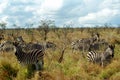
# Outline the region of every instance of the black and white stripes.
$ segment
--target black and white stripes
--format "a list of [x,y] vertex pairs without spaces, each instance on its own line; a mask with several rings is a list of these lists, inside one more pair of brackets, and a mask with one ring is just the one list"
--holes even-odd
[[[36,70],[39,70],[43,68],[44,60],[43,62],[44,52],[43,50],[35,49],[34,49],[27,53],[23,52],[21,47],[15,44],[14,43],[15,47],[15,54],[19,62],[24,65],[34,64],[36,66]],[[40,67],[39,68],[39,66],[40,66]]]
[[88,52],[87,57],[88,61],[95,63],[101,64],[103,67],[105,62],[109,62],[111,59],[112,58],[114,57],[114,46],[110,45],[109,45],[107,49],[104,49],[106,50],[102,53],[98,53],[93,51]]

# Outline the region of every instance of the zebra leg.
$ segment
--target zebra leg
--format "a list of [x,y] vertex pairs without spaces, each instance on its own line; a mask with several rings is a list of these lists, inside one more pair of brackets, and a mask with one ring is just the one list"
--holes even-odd
[[40,70],[43,70],[44,61],[42,60],[39,62],[40,66]]
[[38,61],[35,65],[36,66],[36,70],[43,70],[44,61],[42,60]]
[[104,63],[103,60],[101,64],[102,66],[103,67],[104,67]]
[[36,70],[39,70],[39,67],[37,63],[35,64]]

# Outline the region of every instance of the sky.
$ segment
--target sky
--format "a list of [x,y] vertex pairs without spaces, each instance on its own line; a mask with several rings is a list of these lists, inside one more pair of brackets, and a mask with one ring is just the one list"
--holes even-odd
[[26,24],[36,24],[32,27],[37,27],[39,24],[41,20],[51,20],[55,21],[55,25],[58,26],[63,27],[63,25],[71,25],[75,27],[83,27],[94,26],[99,25],[110,24],[115,26],[120,25],[120,0],[0,0],[0,22],[2,22],[7,23],[7,27],[10,28],[14,28],[13,24],[15,24],[18,26],[25,27]]

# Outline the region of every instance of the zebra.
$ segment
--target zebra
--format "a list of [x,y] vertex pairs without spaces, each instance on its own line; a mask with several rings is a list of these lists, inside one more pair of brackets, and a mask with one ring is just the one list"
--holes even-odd
[[90,45],[89,44],[89,43],[84,44],[86,43],[81,41],[83,40],[79,39],[81,40],[77,40],[71,43],[72,49],[73,50],[83,50],[83,48],[86,52],[88,50]]
[[101,40],[100,39],[100,34],[96,32],[97,33],[93,33],[92,36],[91,34],[93,42]]
[[5,52],[9,52],[14,50],[14,47],[10,41],[3,41],[0,45],[0,51]]
[[52,42],[48,41],[47,43],[46,41],[45,47],[48,48],[52,48],[52,50],[55,50],[56,48],[56,44]]
[[24,41],[22,36],[19,36],[15,38],[15,41],[20,43],[24,43],[26,41]]
[[90,47],[90,45],[94,43],[95,42],[99,41],[99,34],[97,33],[95,34],[93,34],[91,38],[83,38],[75,41],[71,43],[72,49],[73,50],[82,50],[84,53],[84,51],[88,51]]
[[26,65],[30,65],[28,64],[33,65],[35,65],[36,69],[36,70],[40,70],[43,69],[44,61],[43,62],[44,55],[44,51],[41,49],[34,49],[28,52],[24,52],[20,46],[19,47],[18,43],[13,43],[13,44],[15,47],[14,51],[15,53],[16,58],[17,56],[17,60],[21,63],[19,64]]
[[27,43],[23,42],[25,43],[21,43],[17,42],[19,46],[21,46],[23,51],[27,52],[34,49],[42,49],[44,51],[49,48],[52,48],[53,50],[53,52],[56,48],[56,44],[53,43],[48,41],[49,42],[41,43],[35,43],[31,42]]
[[109,62],[114,56],[114,50],[115,46],[111,45],[109,45],[105,50],[104,52],[100,53],[94,52],[96,51],[89,51],[87,54],[87,59],[88,61],[93,63],[97,63],[103,66],[101,67],[103,67],[105,62]]
[[90,43],[89,51],[94,50],[95,51],[99,51],[104,49],[108,47],[107,46],[109,45],[109,43],[105,41],[101,41],[100,39],[100,41],[92,43],[91,45]]

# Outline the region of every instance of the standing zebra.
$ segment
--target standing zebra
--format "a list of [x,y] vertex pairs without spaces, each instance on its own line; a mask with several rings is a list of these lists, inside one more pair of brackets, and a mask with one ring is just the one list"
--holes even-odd
[[[19,45],[18,47],[18,44],[14,43],[13,44],[15,47],[15,55],[20,63],[24,65],[28,65],[31,64],[31,65],[35,65],[36,69],[36,70],[40,70],[43,69],[44,62],[43,59],[44,55],[44,51],[39,49],[34,49],[27,53],[22,51],[22,49]],[[39,68],[39,66],[40,66],[40,67]]]
[[89,61],[94,63],[98,63],[102,65],[103,68],[105,62],[109,62],[111,59],[112,58],[114,57],[114,47],[116,46],[109,45],[108,48],[107,47],[103,53],[98,53],[94,51],[90,51],[87,55],[88,62]]

